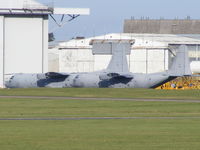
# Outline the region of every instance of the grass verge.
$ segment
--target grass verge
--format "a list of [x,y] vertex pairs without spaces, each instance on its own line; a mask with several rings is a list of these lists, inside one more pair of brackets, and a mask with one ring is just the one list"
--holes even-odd
[[9,96],[56,96],[77,97],[91,97],[120,98],[138,98],[157,99],[199,99],[200,101],[200,90],[163,90],[143,89],[117,89],[89,88],[70,88],[56,89],[40,88],[38,89],[0,89],[0,95]]
[[141,150],[198,150],[200,146],[200,120],[147,120],[140,120],[104,120],[60,121],[6,121],[0,122],[0,149],[5,150],[67,150],[134,150],[132,149]]
[[144,102],[136,101],[138,102],[128,101],[91,101],[83,100],[85,101],[79,100],[59,100],[29,99],[17,99],[14,98],[10,99],[0,99],[0,118],[15,118],[38,117],[149,117],[147,116],[154,117],[196,117],[200,116],[200,103],[191,103],[169,102]]

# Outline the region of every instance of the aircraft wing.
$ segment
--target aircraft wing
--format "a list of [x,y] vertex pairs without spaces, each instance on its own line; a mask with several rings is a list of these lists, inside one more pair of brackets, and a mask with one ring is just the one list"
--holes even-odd
[[49,73],[45,73],[45,75],[47,78],[56,79],[65,78],[69,77],[70,74],[65,73],[51,72],[47,72]]

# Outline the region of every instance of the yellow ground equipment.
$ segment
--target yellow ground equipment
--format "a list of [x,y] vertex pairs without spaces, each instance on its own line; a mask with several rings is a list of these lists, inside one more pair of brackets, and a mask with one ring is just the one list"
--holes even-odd
[[174,89],[178,90],[178,89],[182,90],[187,89],[200,89],[200,77],[180,77],[178,78],[173,80],[167,83],[162,85],[163,86],[161,86],[156,89],[170,89],[174,90]]

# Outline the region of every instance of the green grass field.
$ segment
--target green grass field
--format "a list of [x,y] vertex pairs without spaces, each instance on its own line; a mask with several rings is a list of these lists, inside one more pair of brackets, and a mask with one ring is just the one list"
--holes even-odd
[[115,89],[109,88],[111,89],[103,88],[70,88],[56,89],[39,88],[35,89],[0,89],[0,95],[18,95],[23,96],[21,95],[28,96],[59,96],[80,97],[104,97],[108,98],[112,97],[117,98],[143,98],[164,99],[199,99],[200,101],[200,90],[164,90],[144,89]]
[[[38,99],[0,98],[0,118],[38,118],[89,117],[181,117],[176,119],[161,119],[157,118],[153,119],[144,118],[142,119],[108,120],[73,120],[47,121],[43,120],[37,121],[0,121],[0,150],[199,150],[200,144],[200,119],[191,117],[200,117],[200,103],[168,102],[117,101],[107,100],[103,101],[77,100]],[[160,98],[191,99],[199,99],[200,93],[198,90],[184,91],[180,91],[132,89],[44,89],[5,89],[0,91],[0,95],[57,96],[86,97],[109,97],[132,98]]]
[[16,118],[39,117],[149,117],[147,116],[154,117],[200,117],[200,103],[191,103],[169,102],[143,102],[121,101],[105,101],[69,100],[59,100],[31,99],[0,99],[0,118]]
[[144,119],[140,120],[93,120],[71,121],[0,121],[0,149],[5,150],[136,150],[199,150],[200,144],[200,120],[153,120]]

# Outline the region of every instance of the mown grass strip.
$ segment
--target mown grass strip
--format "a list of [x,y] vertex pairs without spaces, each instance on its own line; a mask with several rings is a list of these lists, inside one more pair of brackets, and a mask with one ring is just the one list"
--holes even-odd
[[144,119],[140,120],[90,120],[68,121],[15,121],[17,122],[10,121],[0,121],[0,148],[4,150],[66,150],[127,150],[131,150],[135,149],[140,150],[184,150],[198,150],[200,146],[200,125],[200,120],[155,120]]
[[59,100],[53,99],[49,100],[45,99],[46,100],[40,99],[17,99],[14,98],[10,99],[0,99],[0,118],[19,118],[42,117],[46,117],[44,118],[51,117],[200,117],[200,103],[193,103],[171,102],[158,102],[128,101],[109,101],[103,100],[99,101],[83,100],[85,101],[79,100]]
[[56,96],[65,97],[63,96],[70,97],[92,97],[105,98],[103,97],[110,98],[138,98],[157,99],[196,99],[200,100],[200,90],[164,90],[144,89],[115,89],[109,88],[111,89],[95,88],[72,88],[54,89],[44,88],[41,88],[37,89],[0,89],[0,95],[9,96]]

